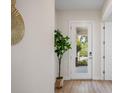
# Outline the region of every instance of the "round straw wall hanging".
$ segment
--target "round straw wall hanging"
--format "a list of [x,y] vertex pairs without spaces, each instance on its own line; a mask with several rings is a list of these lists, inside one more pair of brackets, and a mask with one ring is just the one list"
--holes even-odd
[[16,8],[16,0],[10,0],[12,1],[11,4],[11,45],[14,45],[20,42],[22,39],[24,35],[25,29],[24,22],[22,17],[18,10]]

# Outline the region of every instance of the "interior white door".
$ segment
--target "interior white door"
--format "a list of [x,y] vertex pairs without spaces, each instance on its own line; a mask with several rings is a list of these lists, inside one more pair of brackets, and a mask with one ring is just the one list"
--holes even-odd
[[105,80],[112,80],[112,23],[110,22],[106,22],[105,25]]
[[[69,31],[71,43],[72,45],[72,49],[71,49],[69,54],[70,56],[70,78],[73,79],[92,79],[92,23],[90,22],[86,22],[78,21],[76,22],[71,22],[70,25],[70,31]],[[81,50],[78,45],[79,43],[80,40],[81,48]]]

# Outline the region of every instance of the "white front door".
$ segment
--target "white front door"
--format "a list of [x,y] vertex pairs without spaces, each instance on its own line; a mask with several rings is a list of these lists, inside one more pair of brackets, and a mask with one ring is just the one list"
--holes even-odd
[[71,43],[72,44],[72,48],[69,53],[70,60],[69,64],[70,62],[70,78],[73,79],[92,79],[92,24],[91,22],[77,21],[72,21],[74,22],[70,22],[70,31],[69,31]]

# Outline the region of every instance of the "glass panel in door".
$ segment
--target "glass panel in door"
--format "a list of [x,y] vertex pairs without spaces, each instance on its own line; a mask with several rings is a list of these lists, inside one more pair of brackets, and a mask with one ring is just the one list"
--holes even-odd
[[87,29],[79,27],[75,30],[77,30],[76,33],[76,53],[75,68],[75,73],[88,73],[88,33]]

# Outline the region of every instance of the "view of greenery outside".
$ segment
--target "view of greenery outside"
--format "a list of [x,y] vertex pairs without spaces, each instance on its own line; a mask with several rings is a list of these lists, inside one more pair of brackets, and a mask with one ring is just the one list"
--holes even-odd
[[82,58],[88,57],[88,43],[87,36],[78,36],[77,41],[77,55],[76,66],[87,66],[87,60],[82,60]]

